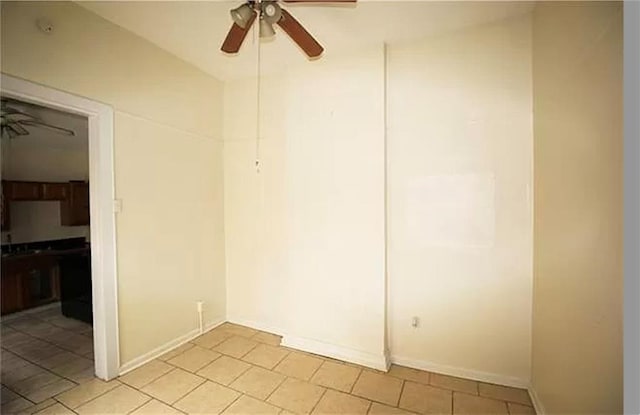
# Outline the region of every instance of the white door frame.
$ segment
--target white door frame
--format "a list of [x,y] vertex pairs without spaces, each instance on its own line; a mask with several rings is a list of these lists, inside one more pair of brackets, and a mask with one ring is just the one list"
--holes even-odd
[[116,241],[114,202],[115,196],[113,150],[114,145],[113,122],[113,109],[108,105],[10,76],[5,74],[1,74],[0,90],[5,96],[88,117],[89,135],[90,224],[91,250],[94,358],[96,376],[107,381],[119,375],[119,344],[117,292]]

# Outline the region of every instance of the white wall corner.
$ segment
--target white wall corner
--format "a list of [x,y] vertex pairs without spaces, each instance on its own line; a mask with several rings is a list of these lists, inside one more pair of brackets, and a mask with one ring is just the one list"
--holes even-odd
[[389,349],[386,349],[385,347],[383,358],[384,356],[385,371],[389,371],[390,368],[392,363],[391,357]]
[[217,327],[225,322],[225,318],[219,318],[206,324],[202,333],[201,334],[199,328],[196,328],[183,335],[168,342],[122,365],[119,371],[119,377],[137,368],[162,355],[188,342]]
[[390,362],[386,353],[376,354],[353,349],[342,346],[305,338],[288,335],[284,335],[281,344],[283,346],[292,348],[307,352],[340,360],[387,372]]
[[499,374],[477,371],[464,368],[444,365],[432,362],[418,360],[391,355],[391,363],[397,364],[403,366],[421,370],[452,376],[470,379],[478,381],[517,388],[530,389],[530,380]]
[[545,409],[540,399],[533,386],[533,384],[530,384],[527,389],[537,415],[545,415],[546,413]]
[[277,335],[282,336],[284,335],[284,331],[281,328],[265,324],[242,318],[234,317],[228,317],[226,320],[227,322],[248,327],[258,330]]

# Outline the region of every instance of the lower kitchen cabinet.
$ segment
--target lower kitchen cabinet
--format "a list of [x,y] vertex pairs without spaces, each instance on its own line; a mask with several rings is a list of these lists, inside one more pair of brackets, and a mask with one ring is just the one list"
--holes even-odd
[[2,186],[2,190],[0,194],[0,198],[1,206],[0,205],[1,213],[1,219],[0,228],[3,231],[8,231],[10,226],[9,205],[9,200],[5,192],[5,186],[3,182]]
[[3,268],[1,280],[1,314],[3,315],[21,310],[25,308],[24,304],[25,304],[24,292],[22,284],[22,275],[17,273],[7,273]]
[[59,268],[56,258],[51,256],[27,256],[23,258],[13,258],[2,261],[2,268],[1,283],[2,297],[1,311],[2,315],[34,307],[55,301],[60,300],[60,285]]

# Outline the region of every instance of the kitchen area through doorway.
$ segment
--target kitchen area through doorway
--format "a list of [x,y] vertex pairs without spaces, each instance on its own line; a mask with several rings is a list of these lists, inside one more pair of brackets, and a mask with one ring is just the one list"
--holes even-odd
[[88,121],[86,117],[2,96],[1,101],[2,128],[1,143],[2,200],[1,207],[1,312],[2,400],[9,399],[30,407],[94,377],[94,357],[90,234]]

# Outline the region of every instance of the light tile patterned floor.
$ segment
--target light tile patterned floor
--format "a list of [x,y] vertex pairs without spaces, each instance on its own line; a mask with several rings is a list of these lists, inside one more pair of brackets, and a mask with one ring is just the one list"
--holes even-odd
[[77,361],[87,360],[85,340],[72,348],[72,342],[63,340],[60,330],[90,339],[90,331],[71,320],[67,321],[49,314],[2,323],[2,413],[81,414],[269,414],[313,413],[320,414],[535,414],[527,391],[441,375],[398,366],[394,366],[386,373],[282,347],[278,336],[227,323],[109,383],[86,376],[86,369]]
[[1,365],[2,400],[0,413],[31,413],[46,410],[50,413],[65,413],[58,411],[65,407],[52,398],[94,379],[93,342],[93,333],[91,325],[64,317],[58,306],[53,308],[49,307],[33,313],[2,317],[0,325]]

